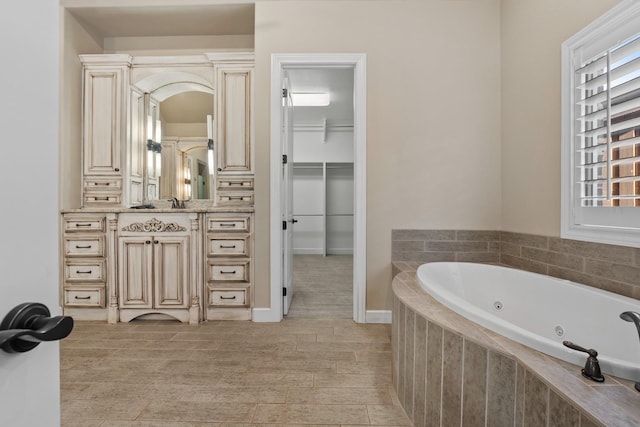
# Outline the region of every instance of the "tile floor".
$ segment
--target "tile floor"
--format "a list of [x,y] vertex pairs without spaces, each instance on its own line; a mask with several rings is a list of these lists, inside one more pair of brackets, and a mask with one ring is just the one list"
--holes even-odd
[[61,342],[62,427],[167,427],[269,425],[340,426],[355,425],[406,426],[412,424],[398,405],[391,382],[390,325],[356,324],[348,319],[330,318],[336,314],[309,313],[312,318],[304,318],[304,309],[279,323],[257,323],[238,321],[215,321],[193,326],[171,321],[136,321],[126,324],[110,325],[98,322],[78,322],[71,336]]
[[349,255],[332,255],[328,256],[316,255],[294,255],[293,270],[294,292],[290,309],[288,316],[292,318],[320,318],[353,319],[353,257]]

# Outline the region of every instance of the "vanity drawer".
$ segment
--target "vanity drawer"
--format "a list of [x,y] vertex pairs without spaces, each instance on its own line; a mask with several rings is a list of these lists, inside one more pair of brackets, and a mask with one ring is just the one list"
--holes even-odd
[[232,177],[218,178],[217,185],[218,190],[235,190],[233,191],[242,190],[254,190],[254,182],[253,178]]
[[247,288],[238,289],[228,288],[224,289],[214,288],[209,288],[209,295],[208,302],[209,306],[249,306]]
[[84,205],[102,206],[115,205],[120,205],[121,201],[121,194],[114,194],[91,192],[85,192],[84,197]]
[[66,307],[105,307],[105,294],[104,287],[90,287],[66,287],[64,290],[64,303]]
[[220,191],[216,193],[216,200],[218,205],[230,206],[235,205],[252,205],[254,202],[254,196],[252,191],[242,192],[226,192]]
[[215,262],[209,261],[207,264],[207,276],[209,282],[250,282],[249,273],[249,261],[236,261],[238,262],[229,261]]
[[206,226],[207,232],[221,231],[228,232],[249,232],[250,226],[250,216],[243,217],[237,216],[239,217],[226,217],[222,218],[216,217],[208,217]]
[[102,191],[118,191],[122,189],[122,180],[117,178],[109,177],[88,177],[84,179],[84,190],[89,192]]
[[64,255],[67,257],[77,257],[84,256],[82,257],[91,256],[100,257],[104,256],[104,236],[90,236],[86,237],[65,237],[64,242]]
[[207,256],[249,256],[249,236],[243,237],[223,237],[217,236],[215,237],[208,237]]
[[65,216],[63,221],[64,223],[63,227],[65,233],[85,232],[105,232],[105,223],[106,225],[105,217],[95,217],[85,216],[79,217],[69,216]]
[[87,260],[77,259],[77,260],[66,261],[64,277],[66,282],[105,282],[106,278],[105,271],[106,271],[104,259],[91,259]]

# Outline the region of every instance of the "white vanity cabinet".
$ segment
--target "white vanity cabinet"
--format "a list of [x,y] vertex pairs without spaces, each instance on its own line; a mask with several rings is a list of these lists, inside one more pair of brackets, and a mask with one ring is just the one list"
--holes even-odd
[[86,320],[107,320],[107,291],[113,277],[109,269],[109,250],[110,239],[108,233],[108,224],[114,219],[114,214],[86,213],[69,213],[61,215],[61,227],[62,231],[61,246],[61,304],[64,308],[66,315],[77,316]]
[[205,318],[209,320],[251,320],[253,263],[252,259],[253,247],[252,224],[252,213],[210,213],[205,216],[206,236],[205,240],[206,256],[205,278],[206,282],[206,303]]
[[184,322],[198,323],[200,318],[197,260],[198,232],[199,228],[197,213],[169,214],[147,214],[127,213],[120,215],[118,223],[118,308],[120,321],[129,321],[141,315],[153,313],[167,314]]
[[83,116],[82,120],[83,158],[83,206],[92,207],[105,206],[120,206],[123,202],[123,157],[127,128],[126,111],[130,62],[130,55],[113,54],[109,55],[79,55],[83,66]]

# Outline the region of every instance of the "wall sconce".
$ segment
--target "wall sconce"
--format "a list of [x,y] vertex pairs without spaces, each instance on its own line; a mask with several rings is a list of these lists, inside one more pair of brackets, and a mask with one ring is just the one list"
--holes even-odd
[[155,134],[156,136],[154,148],[156,164],[156,172],[157,176],[161,176],[161,169],[162,163],[161,158],[162,144],[161,146],[162,136],[162,128],[160,120],[156,120]]
[[156,174],[157,176],[161,176],[162,163],[161,158],[162,145],[158,142],[155,142],[154,145],[155,160],[156,170]]
[[162,147],[160,142],[162,137],[161,124],[161,120],[156,120],[155,131],[155,142],[153,136],[154,134],[153,119],[150,114],[147,118],[147,166],[149,175],[154,175],[154,169],[155,171],[155,176],[161,176],[161,153]]
[[191,199],[191,172],[190,161],[189,163],[185,169],[185,177],[184,181],[185,187],[185,198],[187,199]]
[[207,135],[208,143],[207,141],[208,155],[208,165],[209,175],[214,175],[215,164],[214,163],[214,151],[213,128],[213,119],[211,115],[207,115]]

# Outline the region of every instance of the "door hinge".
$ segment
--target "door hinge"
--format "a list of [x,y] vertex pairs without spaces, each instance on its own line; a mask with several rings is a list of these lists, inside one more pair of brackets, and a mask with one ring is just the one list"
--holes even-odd
[[287,222],[288,221],[284,220],[282,222],[282,230],[287,230]]
[[283,154],[282,157],[282,162],[283,164],[287,164],[288,162],[288,156],[285,154]]
[[287,98],[288,94],[288,90],[285,88],[283,89],[282,90],[282,96],[283,98]]
[[287,288],[285,287],[283,287],[283,296],[287,296]]

